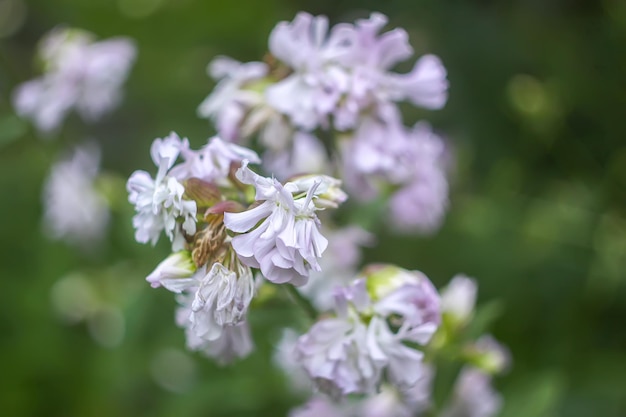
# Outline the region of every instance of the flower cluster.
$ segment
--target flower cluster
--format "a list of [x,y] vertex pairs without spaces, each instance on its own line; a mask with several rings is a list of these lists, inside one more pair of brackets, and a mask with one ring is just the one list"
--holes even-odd
[[[462,275],[457,275],[439,295],[426,276],[416,271],[408,271],[389,265],[376,265],[365,268],[351,285],[337,289],[335,314],[321,319],[305,334],[297,339],[292,333],[286,332],[279,346],[280,357],[276,361],[292,379],[292,386],[306,387],[302,380],[308,377],[318,391],[307,404],[292,411],[291,417],[308,417],[327,416],[346,417],[367,416],[371,417],[428,415],[432,411],[433,381],[436,374],[433,357],[460,350],[463,365],[446,405],[438,412],[447,417],[491,417],[496,415],[501,405],[501,396],[491,387],[491,375],[505,371],[509,363],[509,352],[489,335],[467,339],[464,333],[472,318],[477,287],[474,280]],[[355,397],[348,394],[368,394]],[[455,353],[455,360],[459,360],[459,355]]]
[[[437,229],[447,208],[448,186],[445,170],[445,148],[443,140],[433,132],[427,123],[419,123],[411,130],[404,126],[397,103],[404,101],[428,109],[441,109],[447,101],[446,71],[439,58],[433,55],[422,56],[409,73],[401,74],[392,70],[395,65],[414,55],[406,32],[400,28],[380,34],[387,21],[386,16],[376,13],[353,24],[339,24],[329,30],[327,17],[299,13],[293,21],[279,23],[269,36],[269,59],[265,62],[241,63],[227,57],[218,57],[209,66],[209,74],[218,81],[217,87],[198,108],[199,116],[213,119],[222,137],[239,143],[257,135],[260,143],[266,150],[264,158],[266,168],[285,178],[305,169],[328,173],[341,171],[349,191],[359,199],[389,198],[390,220],[399,227],[431,232]],[[330,136],[337,140],[321,142],[319,138]]]
[[[163,232],[172,244],[172,252],[146,279],[153,288],[163,287],[177,295],[176,323],[185,330],[187,347],[224,363],[246,356],[254,349],[248,318],[267,299],[278,294],[271,285],[282,286],[313,320],[312,326],[299,332],[287,331],[274,359],[293,379],[292,387],[316,391],[308,405],[293,411],[291,416],[411,416],[434,412],[434,379],[440,362],[455,362],[461,371],[446,404],[437,411],[446,416],[491,417],[498,411],[501,400],[490,384],[491,376],[507,368],[509,353],[490,335],[475,338],[476,328],[470,332],[477,289],[474,279],[458,275],[440,294],[425,274],[386,264],[372,264],[356,272],[361,260],[360,247],[373,244],[375,235],[349,222],[359,223],[348,214],[339,221],[321,213],[334,210],[347,199],[341,183],[358,201],[379,199],[372,207],[385,207],[385,216],[400,229],[433,232],[439,227],[448,206],[447,146],[426,121],[417,122],[412,128],[405,126],[398,105],[400,101],[431,110],[443,108],[447,100],[446,69],[434,54],[419,58],[410,73],[397,73],[392,68],[414,54],[403,29],[380,33],[388,19],[376,13],[361,21],[329,27],[326,17],[299,13],[292,22],[279,22],[270,35],[266,61],[242,63],[220,56],[209,65],[209,74],[219,83],[199,107],[199,116],[214,120],[219,134],[197,151],[175,133],[154,141],[150,151],[156,174],[136,170],[127,181],[129,200],[136,210],[133,220],[136,241],[156,245]],[[246,146],[252,142],[263,150],[261,157]],[[249,167],[257,164],[268,176]]]
[[411,387],[419,380],[423,354],[420,350],[408,346],[407,343],[424,346],[436,331],[440,321],[439,295],[426,276],[418,272],[412,272],[388,265],[375,265],[364,270],[363,275],[347,287],[339,289],[335,294],[335,316],[318,321],[307,333],[299,338],[296,348],[296,357],[320,390],[337,397],[354,393],[374,393],[379,387],[383,374],[389,382],[399,387]]
[[41,132],[52,132],[58,128],[73,107],[85,121],[95,121],[119,104],[122,95],[121,88],[128,74],[136,54],[136,49],[133,41],[127,38],[114,38],[95,42],[95,36],[89,32],[77,29],[60,27],[51,31],[41,41],[38,53],[44,72],[42,76],[22,84],[14,91],[13,99],[14,107],[20,116],[30,119]]
[[154,287],[163,287],[177,294],[180,307],[177,316],[177,323],[185,328],[189,348],[203,351],[208,355],[224,361],[249,354],[252,344],[246,321],[247,312],[258,283],[252,269],[258,269],[262,278],[274,283],[300,285],[306,284],[311,271],[320,271],[319,259],[326,248],[327,241],[320,232],[321,224],[316,211],[336,207],[347,198],[340,188],[340,180],[326,176],[301,176],[285,183],[256,174],[247,165],[261,161],[255,152],[215,137],[199,150],[191,150],[188,139],[182,139],[174,132],[167,137],[153,141],[150,154],[158,170],[154,179],[147,171],[135,171],[127,182],[129,198],[136,211],[133,222],[137,242],[156,244],[162,232],[170,239],[174,253],[164,260],[146,279]]

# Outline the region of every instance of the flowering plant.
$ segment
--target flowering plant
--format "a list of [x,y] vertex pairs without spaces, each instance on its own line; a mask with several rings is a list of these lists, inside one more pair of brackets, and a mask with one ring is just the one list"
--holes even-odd
[[[154,141],[150,154],[158,168],[156,179],[140,170],[128,180],[129,199],[137,211],[134,221],[137,241],[155,243],[163,230],[171,241],[174,252],[146,278],[154,288],[161,286],[178,294],[177,324],[185,329],[187,346],[225,363],[250,354],[254,346],[246,317],[254,312],[253,298],[268,285],[283,286],[314,321],[306,332],[287,331],[277,350],[276,361],[294,380],[294,387],[307,387],[315,393],[308,404],[292,412],[293,416],[425,415],[435,413],[444,416],[491,416],[497,412],[501,399],[490,386],[490,375],[503,370],[508,362],[506,350],[491,338],[469,339],[463,334],[471,319],[476,292],[476,281],[460,275],[440,294],[425,274],[386,264],[370,264],[358,272],[359,246],[373,244],[375,235],[353,224],[338,229],[330,216],[349,196],[358,201],[377,199],[386,207],[387,217],[396,228],[433,233],[441,223],[448,204],[447,145],[425,121],[406,129],[397,102],[404,101],[429,109],[439,109],[446,103],[448,83],[442,61],[434,55],[422,56],[408,74],[394,73],[391,67],[413,55],[405,32],[399,28],[379,35],[387,20],[380,13],[352,24],[341,24],[329,29],[326,17],[299,13],[292,22],[280,22],[269,36],[269,54],[264,62],[242,63],[220,56],[209,64],[209,73],[219,83],[198,108],[198,114],[215,122],[218,134],[197,152],[175,134]],[[447,404],[436,404],[431,394],[439,360],[465,363]],[[264,177],[249,167],[253,163],[272,176]],[[256,146],[264,153],[260,156],[245,146]],[[179,155],[184,161],[174,165]]]
[[[187,347],[226,365],[255,351],[249,317],[282,287],[311,320],[299,330],[287,329],[277,347],[276,362],[293,380],[293,386],[310,392],[309,403],[293,410],[291,416],[406,416],[421,415],[489,417],[497,414],[502,400],[491,386],[491,376],[508,368],[508,351],[491,337],[472,330],[477,283],[464,275],[454,277],[445,289],[438,290],[424,273],[385,263],[361,263],[361,247],[377,243],[373,223],[382,218],[397,232],[435,233],[442,223],[449,204],[450,147],[425,120],[405,127],[399,102],[433,110],[444,107],[448,94],[447,73],[440,58],[430,54],[420,57],[408,73],[395,73],[394,66],[414,55],[406,32],[400,28],[381,33],[388,20],[382,14],[330,28],[326,17],[299,13],[292,22],[280,22],[269,36],[269,53],[263,62],[242,63],[226,57],[216,57],[209,65],[208,72],[218,83],[198,108],[198,116],[212,120],[218,132],[197,150],[175,132],[153,141],[149,151],[155,170],[133,172],[125,185],[134,211],[132,222],[137,243],[156,245],[163,233],[171,244],[171,252],[146,278],[151,287],[173,292],[178,304],[174,322],[184,329]],[[47,37],[40,52],[45,61],[46,74],[17,88],[14,97],[16,110],[43,131],[55,131],[72,107],[88,121],[99,117],[120,101],[121,87],[135,55],[133,43],[124,39],[96,42],[85,32],[59,29]],[[99,150],[87,145],[54,169],[46,187],[46,222],[55,235],[81,243],[98,237],[109,220],[106,201],[95,189]],[[452,364],[456,371],[443,402],[434,394],[439,368]],[[79,195],[89,215],[101,220],[91,228],[81,227],[81,215],[64,216]],[[367,221],[357,221],[357,212],[367,203],[378,209]],[[77,170],[90,173],[69,182]],[[46,99],[52,95],[64,98],[51,104]],[[332,216],[343,208],[343,216]]]

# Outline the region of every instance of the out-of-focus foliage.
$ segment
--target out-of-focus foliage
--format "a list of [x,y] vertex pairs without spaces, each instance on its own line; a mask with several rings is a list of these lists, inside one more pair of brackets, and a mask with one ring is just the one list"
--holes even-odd
[[[135,244],[125,195],[111,195],[116,210],[108,236],[99,247],[88,250],[50,241],[42,233],[41,187],[52,160],[68,145],[92,136],[103,146],[103,169],[126,176],[133,170],[149,166],[147,149],[152,140],[174,130],[198,145],[213,132],[207,122],[196,117],[195,108],[213,87],[204,69],[213,56],[224,53],[247,62],[265,54],[268,33],[277,21],[291,19],[298,10],[327,14],[334,22],[351,20],[375,10],[388,14],[392,26],[405,26],[418,53],[438,53],[449,70],[450,100],[445,110],[427,115],[448,139],[457,167],[453,175],[451,210],[441,231],[431,238],[399,237],[379,231],[378,246],[367,251],[367,261],[385,261],[422,270],[440,286],[461,271],[479,280],[479,301],[497,300],[500,314],[492,323],[493,334],[512,350],[513,369],[495,382],[505,397],[503,417],[566,416],[626,416],[626,99],[626,7],[621,0],[517,0],[506,2],[482,0],[311,1],[251,0],[224,2],[205,0],[0,0],[0,219],[1,225],[0,348],[0,416],[283,416],[296,401],[270,359],[281,327],[302,313],[270,300],[250,315],[258,352],[231,367],[221,368],[204,358],[184,352],[183,333],[173,324],[173,299],[162,291],[151,291],[143,278],[168,252],[164,243],[155,250]],[[8,99],[15,85],[36,75],[32,59],[39,36],[59,24],[81,27],[104,37],[122,35],[136,38],[139,53],[123,106],[96,126],[86,126],[76,117],[70,119],[56,140],[40,140],[28,125],[15,117]],[[422,116],[413,109],[409,122]]]

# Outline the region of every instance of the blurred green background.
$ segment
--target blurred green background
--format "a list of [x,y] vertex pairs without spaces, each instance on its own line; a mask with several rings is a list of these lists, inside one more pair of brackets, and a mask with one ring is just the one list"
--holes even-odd
[[[169,252],[164,240],[154,249],[133,242],[129,207],[121,194],[108,238],[97,250],[86,251],[44,238],[41,232],[41,188],[50,165],[67,146],[92,136],[104,147],[103,168],[126,178],[133,170],[150,168],[148,148],[152,140],[175,130],[197,146],[212,133],[210,125],[195,116],[195,108],[213,87],[204,69],[211,58],[221,53],[245,61],[262,58],[269,33],[278,20],[291,20],[298,10],[327,14],[332,22],[351,21],[377,10],[390,16],[390,27],[406,27],[417,53],[438,53],[449,70],[450,100],[443,112],[423,112],[407,109],[406,123],[427,117],[455,148],[457,166],[452,179],[451,210],[440,233],[428,238],[380,234],[378,247],[367,250],[367,260],[391,262],[423,271],[439,286],[459,271],[479,279],[481,304],[496,300],[500,313],[492,328],[494,335],[510,348],[514,359],[512,371],[495,381],[505,400],[502,417],[626,416],[626,25],[626,3],[622,0],[437,0],[339,1],[240,0],[236,2],[205,0],[0,0],[0,274],[0,416],[280,416],[300,400],[289,394],[283,377],[271,365],[271,349],[282,327],[298,314],[279,302],[268,302],[251,317],[257,353],[233,366],[221,368],[202,357],[184,351],[183,333],[173,324],[174,300],[168,292],[150,290],[143,277]],[[104,121],[89,127],[72,116],[57,139],[44,141],[14,116],[8,98],[15,85],[35,76],[33,61],[36,42],[47,31],[61,23],[90,30],[102,38],[120,35],[136,38],[140,54],[127,85],[124,104]]]

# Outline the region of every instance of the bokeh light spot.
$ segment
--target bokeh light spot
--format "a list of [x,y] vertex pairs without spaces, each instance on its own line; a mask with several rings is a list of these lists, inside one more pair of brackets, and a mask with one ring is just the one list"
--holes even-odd
[[546,111],[548,104],[548,98],[544,87],[540,81],[529,75],[520,74],[513,77],[508,84],[508,95],[512,105],[519,111],[530,115],[534,115]]
[[27,14],[27,9],[23,0],[0,0],[0,38],[6,38],[17,32],[24,22]]
[[163,349],[156,354],[151,363],[151,372],[155,382],[168,391],[179,392],[183,392],[188,390],[192,386],[195,379],[196,366],[192,359],[187,354],[175,349]]
[[106,306],[99,309],[89,318],[88,325],[89,331],[93,339],[102,346],[109,348],[113,348],[119,346],[124,338],[125,330],[125,318],[118,308],[111,306]]
[[56,312],[62,320],[72,323],[76,323],[85,319],[97,308],[97,300],[91,285],[81,274],[73,274],[65,277],[58,281],[51,289],[51,297],[53,306]]

